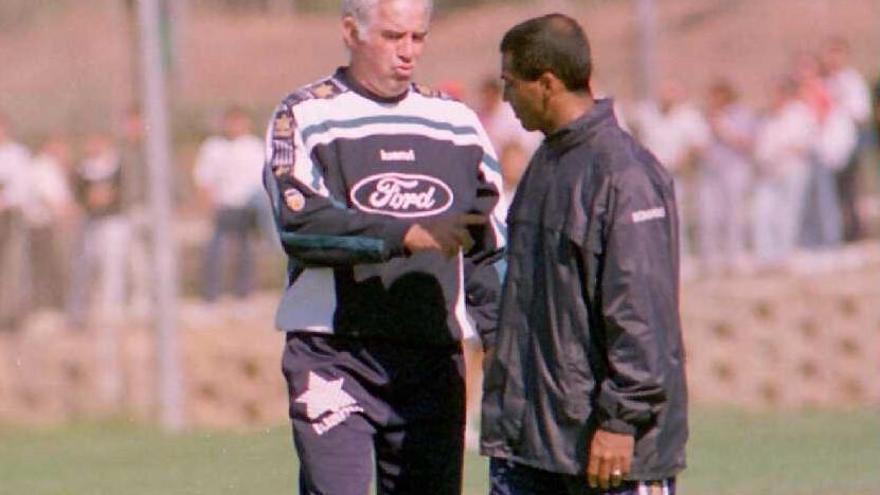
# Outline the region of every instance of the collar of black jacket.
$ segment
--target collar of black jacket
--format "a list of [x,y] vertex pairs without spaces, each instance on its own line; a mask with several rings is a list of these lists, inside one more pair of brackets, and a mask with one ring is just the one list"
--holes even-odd
[[547,147],[554,153],[561,154],[587,140],[600,128],[609,124],[616,124],[613,101],[610,97],[596,100],[590,109],[576,119],[547,137],[546,142]]

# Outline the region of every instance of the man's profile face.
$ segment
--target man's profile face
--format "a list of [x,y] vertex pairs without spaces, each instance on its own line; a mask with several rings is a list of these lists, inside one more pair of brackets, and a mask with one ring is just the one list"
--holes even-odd
[[540,114],[543,96],[540,90],[540,85],[538,81],[529,81],[519,78],[513,71],[512,54],[504,53],[502,60],[503,99],[510,104],[523,127],[528,131],[542,130]]
[[346,32],[346,42],[351,52],[351,59],[356,78],[370,90],[382,96],[393,97],[401,94],[406,91],[411,80],[418,60],[423,50],[428,28],[428,11],[426,3],[422,0],[385,0],[378,3],[374,12],[367,32],[360,32],[353,18],[344,18],[344,28]]

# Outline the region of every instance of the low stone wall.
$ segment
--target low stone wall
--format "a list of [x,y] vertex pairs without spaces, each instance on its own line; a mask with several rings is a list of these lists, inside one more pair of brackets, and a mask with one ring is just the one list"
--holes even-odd
[[[87,331],[68,330],[57,318],[44,315],[29,324],[23,332],[0,335],[0,423],[49,424],[80,418],[126,417],[138,420],[150,420],[158,417],[155,339],[142,322],[95,326]],[[223,428],[281,423],[285,420],[287,404],[284,381],[280,372],[283,335],[272,330],[275,295],[252,298],[248,303],[226,302],[209,307],[196,302],[185,303],[181,314],[179,332],[187,423],[194,425]]]
[[682,311],[686,342],[690,391],[694,401],[752,407],[822,407],[880,405],[880,277],[880,271],[872,269],[831,275],[788,278],[776,277],[690,284],[684,292]]
[[[686,282],[682,292],[682,314],[692,403],[728,405],[751,408],[785,407],[794,408],[880,405],[880,263],[864,262],[857,267],[832,273],[803,275],[777,274]],[[0,334],[0,422],[20,424],[50,424],[72,419],[118,416],[147,420],[157,418],[155,343],[144,322],[128,321],[81,331],[67,330],[57,316],[42,315],[32,319],[19,333]],[[209,307],[195,301],[183,302],[180,317],[180,336],[185,384],[185,408],[188,424],[222,428],[275,424],[285,421],[287,408],[286,389],[279,369],[283,336],[271,329],[277,294],[263,294],[244,303],[229,300]]]

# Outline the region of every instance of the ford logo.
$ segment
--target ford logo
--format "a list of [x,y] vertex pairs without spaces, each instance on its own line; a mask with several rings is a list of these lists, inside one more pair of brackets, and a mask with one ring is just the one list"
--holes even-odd
[[351,189],[350,196],[352,203],[362,211],[383,214],[403,218],[425,217],[442,213],[451,207],[453,200],[453,193],[445,183],[436,178],[424,175],[395,173],[384,173],[367,177],[356,183]]

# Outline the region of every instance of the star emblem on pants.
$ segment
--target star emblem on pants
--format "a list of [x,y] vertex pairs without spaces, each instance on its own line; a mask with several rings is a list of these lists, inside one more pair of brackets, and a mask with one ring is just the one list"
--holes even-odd
[[342,389],[345,379],[326,380],[314,372],[309,371],[307,390],[302,393],[294,402],[306,404],[306,414],[310,420],[315,420],[328,413],[333,413],[339,411],[348,406],[356,405],[354,398]]

